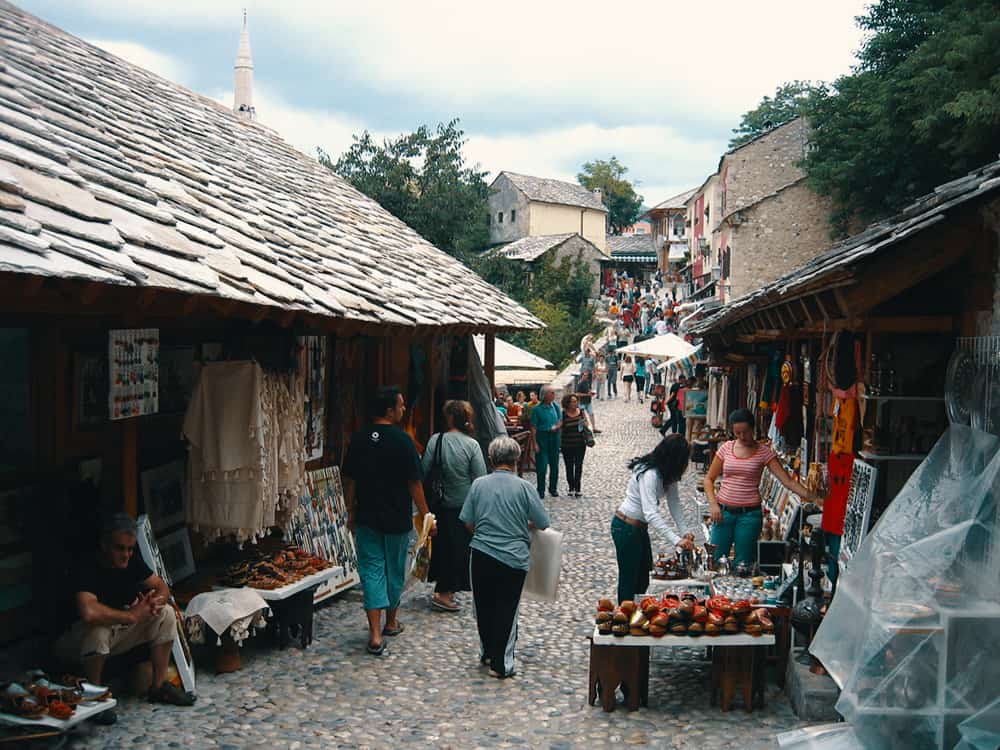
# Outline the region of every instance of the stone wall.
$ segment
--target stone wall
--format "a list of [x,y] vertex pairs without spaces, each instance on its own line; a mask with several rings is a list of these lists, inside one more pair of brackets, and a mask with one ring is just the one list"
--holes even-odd
[[808,132],[808,127],[805,119],[799,118],[774,129],[767,134],[723,157],[720,171],[723,176],[723,189],[725,193],[725,215],[758,201],[782,187],[802,177],[804,173],[796,164],[805,154]]
[[795,269],[833,245],[828,222],[832,206],[830,200],[814,193],[803,181],[740,212],[742,222],[732,227],[729,243],[731,250],[731,298],[735,299],[749,293]]
[[591,293],[594,298],[599,297],[600,270],[600,262],[605,256],[589,241],[578,235],[570,238],[549,253],[557,264],[564,258],[578,258],[584,262],[593,276],[593,281]]
[[[501,175],[493,182],[491,194],[488,199],[489,213],[489,228],[490,244],[506,243],[529,236],[529,204],[522,192],[515,188],[505,175]],[[515,211],[515,220],[511,222],[511,210]],[[502,223],[497,219],[500,213],[504,214]],[[579,231],[577,228],[563,231]]]

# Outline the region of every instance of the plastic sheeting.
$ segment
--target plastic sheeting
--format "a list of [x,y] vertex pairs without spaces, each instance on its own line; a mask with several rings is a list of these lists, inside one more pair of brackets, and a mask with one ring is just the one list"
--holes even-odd
[[507,435],[507,431],[502,418],[495,407],[492,389],[481,362],[474,346],[469,346],[469,362],[468,377],[470,402],[475,413],[476,438],[485,449],[495,437]]
[[840,581],[831,607],[810,648],[843,689],[836,709],[849,721],[863,746],[875,748],[954,748],[960,740],[958,725],[996,699],[1000,683],[1000,660],[995,656],[1000,637],[1000,536],[997,515],[997,494],[1000,489],[1000,438],[956,424],[949,429],[902,489],[852,559]]
[[963,739],[956,748],[956,750],[996,750],[1000,745],[1000,698],[999,698],[977,714],[971,717],[960,724],[959,729]]

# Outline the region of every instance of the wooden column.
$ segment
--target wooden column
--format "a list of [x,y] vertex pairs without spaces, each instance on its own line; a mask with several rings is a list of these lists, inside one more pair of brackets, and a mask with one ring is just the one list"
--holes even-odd
[[491,333],[485,334],[484,355],[483,367],[491,388],[491,398],[495,392],[495,334]]
[[138,485],[137,470],[137,422],[135,417],[121,421],[122,437],[122,476],[123,510],[134,518],[138,515],[138,504],[137,489]]

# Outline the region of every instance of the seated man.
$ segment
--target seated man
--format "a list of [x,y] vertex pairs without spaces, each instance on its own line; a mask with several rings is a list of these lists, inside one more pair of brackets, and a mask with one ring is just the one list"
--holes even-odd
[[76,612],[79,618],[57,641],[54,648],[58,657],[69,663],[79,664],[85,677],[94,684],[100,684],[107,657],[123,654],[138,646],[149,643],[153,673],[150,701],[190,706],[195,698],[167,681],[166,674],[177,625],[174,611],[168,603],[170,593],[166,583],[146,565],[136,550],[136,522],[127,514],[119,513],[110,517],[102,526],[99,551],[77,569],[74,583]]

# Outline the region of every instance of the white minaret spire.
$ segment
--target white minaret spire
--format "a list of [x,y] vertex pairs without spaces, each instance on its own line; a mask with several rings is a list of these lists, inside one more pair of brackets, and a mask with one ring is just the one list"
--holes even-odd
[[234,70],[234,112],[242,119],[255,119],[255,112],[252,93],[253,87],[253,67],[247,22],[247,13],[245,8],[243,14],[243,23]]

